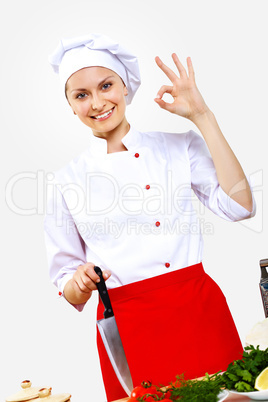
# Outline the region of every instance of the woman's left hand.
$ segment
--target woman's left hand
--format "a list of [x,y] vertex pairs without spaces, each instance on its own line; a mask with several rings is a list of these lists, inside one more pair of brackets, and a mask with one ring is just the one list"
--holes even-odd
[[[196,118],[197,118],[205,113],[209,110],[203,98],[196,85],[194,71],[191,59],[189,56],[187,59],[188,75],[186,70],[175,53],[171,54],[179,73],[179,77],[175,72],[163,63],[159,57],[156,57],[155,60],[160,69],[165,73],[172,83],[172,85],[163,85],[158,92],[155,102],[162,108],[170,112],[189,119],[194,122]],[[172,103],[166,102],[162,99],[165,93],[170,94],[174,99]]]

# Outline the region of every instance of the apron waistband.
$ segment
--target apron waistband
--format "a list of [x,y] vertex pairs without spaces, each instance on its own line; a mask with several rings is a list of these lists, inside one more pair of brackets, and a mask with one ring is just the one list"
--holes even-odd
[[138,294],[145,293],[175,284],[176,283],[191,279],[206,274],[201,261],[200,263],[193,265],[164,274],[136,282],[121,286],[117,288],[109,289],[109,295],[112,303],[121,300],[128,299],[138,295]]

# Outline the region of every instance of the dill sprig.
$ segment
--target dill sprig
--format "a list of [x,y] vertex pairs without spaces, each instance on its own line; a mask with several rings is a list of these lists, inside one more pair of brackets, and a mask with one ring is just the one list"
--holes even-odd
[[176,376],[177,380],[174,386],[173,384],[170,389],[171,395],[170,399],[175,401],[181,399],[185,402],[187,401],[196,402],[194,401],[203,402],[218,402],[218,395],[221,390],[221,375],[217,373],[210,376],[207,372],[203,379],[186,380],[181,376]]

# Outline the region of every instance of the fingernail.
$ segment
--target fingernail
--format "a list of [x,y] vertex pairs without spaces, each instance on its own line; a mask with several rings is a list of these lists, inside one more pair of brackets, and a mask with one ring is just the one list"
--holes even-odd
[[156,99],[160,99],[161,98],[159,94],[157,94]]

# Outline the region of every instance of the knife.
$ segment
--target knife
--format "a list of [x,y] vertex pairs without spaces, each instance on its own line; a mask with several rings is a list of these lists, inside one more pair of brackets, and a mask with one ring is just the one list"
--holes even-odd
[[264,309],[265,317],[268,318],[268,273],[267,269],[268,265],[268,259],[263,259],[258,263],[260,264],[261,272],[261,279],[259,285],[261,293],[263,304]]
[[95,266],[94,269],[97,274],[100,278],[100,282],[96,283],[97,288],[101,299],[103,303],[105,308],[104,314],[104,319],[98,320],[97,325],[104,344],[106,350],[117,377],[125,392],[130,396],[133,389],[133,384],[129,368],[124,350],[116,322],[107,289],[104,278],[103,279],[102,271],[99,267]]

